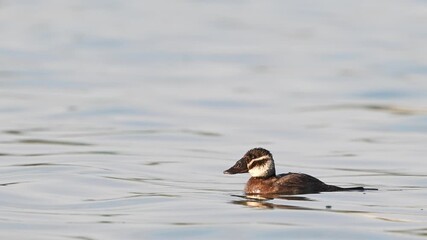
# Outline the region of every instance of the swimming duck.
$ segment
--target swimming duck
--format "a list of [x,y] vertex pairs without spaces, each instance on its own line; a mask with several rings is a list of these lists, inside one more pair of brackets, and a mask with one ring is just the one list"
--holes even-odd
[[224,171],[224,174],[250,173],[251,177],[248,181],[244,190],[246,194],[283,194],[288,195],[303,194],[338,191],[361,191],[366,190],[362,187],[344,188],[332,185],[329,185],[314,177],[303,173],[288,173],[276,175],[275,166],[272,154],[268,150],[261,148],[255,148],[250,150],[230,168]]

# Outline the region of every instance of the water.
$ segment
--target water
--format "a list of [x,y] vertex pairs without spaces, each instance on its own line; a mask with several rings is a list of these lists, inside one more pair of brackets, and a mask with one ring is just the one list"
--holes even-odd
[[[304,239],[414,239],[427,237],[427,174],[426,151],[427,131],[427,30],[426,1],[297,1],[51,1],[0,1],[0,230],[3,239],[189,239],[212,238],[280,239],[284,237]],[[241,194],[248,175],[225,176],[221,172],[228,168],[249,149],[260,145],[274,152],[278,172],[304,172],[336,185],[377,187],[380,191],[312,194],[261,201],[246,199]]]

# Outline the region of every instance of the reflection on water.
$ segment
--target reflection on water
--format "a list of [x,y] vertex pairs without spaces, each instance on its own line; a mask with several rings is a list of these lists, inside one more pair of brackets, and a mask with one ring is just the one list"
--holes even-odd
[[390,232],[394,233],[398,233],[410,235],[426,237],[427,235],[427,228],[420,228],[416,229],[407,229],[391,231]]
[[39,144],[58,145],[62,145],[79,146],[89,146],[92,144],[77,142],[64,141],[54,140],[34,139],[23,139],[18,141],[19,143],[30,144]]
[[[126,1],[0,1],[0,46],[0,234],[3,239],[215,239],[223,238],[282,239],[284,235],[292,239],[394,239],[426,237],[427,181],[426,169],[427,115],[426,54],[425,2],[421,1],[390,2],[378,0],[367,5],[358,2],[252,1],[152,1]],[[266,147],[274,152],[278,171],[306,172],[334,185],[379,187],[380,191],[311,194],[302,196],[240,196],[246,177],[225,178],[221,171],[243,151],[254,147]]]
[[358,109],[375,111],[395,114],[402,115],[423,115],[427,114],[427,109],[423,108],[424,109],[416,109],[408,107],[388,105],[370,104],[345,104],[345,105],[323,106],[314,106],[307,108],[303,109],[306,111],[310,111],[333,110],[345,110]]
[[267,202],[259,201],[255,201],[251,200],[249,201],[233,201],[234,204],[240,205],[244,205],[250,207],[272,209],[277,209],[296,210],[315,210],[315,209],[297,206],[281,204],[276,204]]
[[235,200],[231,202],[231,203],[239,205],[242,205],[250,207],[261,208],[267,208],[272,209],[276,208],[280,209],[299,210],[314,210],[314,209],[296,206],[291,205],[279,204],[275,204],[268,201],[270,200],[277,199],[284,200],[284,202],[289,201],[315,201],[307,197],[299,196],[292,196],[270,195],[245,195],[247,196],[231,195],[235,197],[243,198],[245,200]]
[[15,184],[19,184],[21,182],[10,182],[8,183],[1,183],[0,186],[6,186]]
[[[322,211],[326,210],[330,211],[344,213],[369,213],[364,211],[344,210],[333,210],[331,205],[326,205],[322,208],[318,208],[306,207],[298,206],[298,201],[317,201],[311,198],[302,196],[273,195],[248,195],[244,196],[236,195],[231,195],[235,197],[243,198],[243,200],[235,200],[230,203],[234,204],[257,208],[279,209],[290,210],[301,210]],[[273,200],[279,200],[280,203],[269,202]],[[296,205],[290,205],[294,203]]]

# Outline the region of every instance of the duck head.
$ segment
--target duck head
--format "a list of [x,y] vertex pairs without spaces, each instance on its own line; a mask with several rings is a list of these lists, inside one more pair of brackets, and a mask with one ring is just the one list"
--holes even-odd
[[275,169],[273,157],[271,153],[267,150],[262,148],[255,148],[250,150],[239,160],[230,168],[224,171],[224,174],[232,174],[245,173],[249,172],[252,177],[268,177],[275,176]]

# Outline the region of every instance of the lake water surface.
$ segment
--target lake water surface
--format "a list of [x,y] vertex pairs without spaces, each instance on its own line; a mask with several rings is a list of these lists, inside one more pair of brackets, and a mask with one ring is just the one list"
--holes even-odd
[[[101,1],[7,0],[0,3],[0,237],[4,239],[282,239],[420,239],[427,237],[427,1],[189,1]],[[380,191],[312,194],[280,197],[264,201],[245,198],[242,191],[248,175],[223,175],[222,173],[252,147],[265,147],[274,154],[278,172],[302,172],[315,176],[328,183],[345,187],[360,186],[376,188]]]

